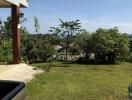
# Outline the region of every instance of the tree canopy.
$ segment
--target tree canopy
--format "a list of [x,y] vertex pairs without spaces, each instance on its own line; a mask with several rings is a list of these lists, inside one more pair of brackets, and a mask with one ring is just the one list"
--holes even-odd
[[[112,60],[113,63],[119,59],[124,60],[127,58],[130,52],[129,51],[129,44],[131,45],[130,39],[128,38],[128,34],[119,32],[118,28],[116,27],[109,29],[104,29],[100,28],[98,29],[94,32],[89,32],[85,29],[81,29],[81,24],[79,20],[68,21],[64,21],[61,19],[59,19],[60,23],[57,27],[51,27],[49,31],[51,33],[44,33],[38,34],[40,27],[39,24],[39,19],[36,17],[34,17],[34,21],[35,31],[37,34],[30,34],[27,29],[26,27],[21,26],[20,30],[21,32],[21,54],[22,58],[24,61],[33,62],[43,62],[48,61],[48,59],[54,56],[58,52],[62,52],[63,50],[63,54],[66,62],[67,60],[69,55],[75,57],[73,56],[80,55],[76,57],[84,57],[85,61],[88,62],[91,57],[89,56],[91,55],[95,55],[95,60],[100,59],[102,59],[104,62],[106,58]],[[11,58],[12,47],[11,42],[12,44],[11,36],[12,34],[10,28],[11,30],[11,17],[8,17],[6,21],[2,22],[5,24],[3,24],[1,33],[0,38],[0,50],[2,51],[0,54],[0,60],[2,61],[6,61]],[[26,22],[26,18],[22,17],[24,18],[21,18],[20,23],[22,23]],[[58,46],[62,47],[61,50],[56,50],[54,49]],[[1,60],[2,56],[5,59]]]

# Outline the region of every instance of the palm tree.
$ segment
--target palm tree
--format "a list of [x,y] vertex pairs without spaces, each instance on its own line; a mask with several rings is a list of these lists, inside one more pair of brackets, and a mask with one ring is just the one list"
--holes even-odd
[[62,32],[61,30],[61,35],[64,39],[65,41],[64,45],[65,43],[65,59],[67,63],[68,59],[68,53],[69,45],[70,45],[72,41],[72,37],[74,33],[75,33],[79,30],[81,26],[79,25],[82,23],[79,23],[79,20],[71,21],[64,21],[61,19],[59,19],[61,23],[60,25]]

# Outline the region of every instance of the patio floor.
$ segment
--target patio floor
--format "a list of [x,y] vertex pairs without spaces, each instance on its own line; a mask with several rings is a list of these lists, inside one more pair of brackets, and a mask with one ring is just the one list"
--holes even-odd
[[24,64],[20,64],[16,65],[0,65],[0,80],[8,80],[19,81],[26,82],[24,83],[31,81],[34,77],[36,74],[40,74],[44,72],[45,71],[43,71],[39,69],[35,69],[34,67]]

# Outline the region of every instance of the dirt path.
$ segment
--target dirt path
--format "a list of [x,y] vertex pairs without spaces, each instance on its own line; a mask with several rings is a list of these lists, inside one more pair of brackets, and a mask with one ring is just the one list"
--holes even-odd
[[27,82],[31,81],[34,77],[34,75],[43,73],[45,71],[43,71],[39,69],[35,69],[34,67],[24,64],[21,64],[17,65],[0,65],[0,80],[9,80],[20,81]]

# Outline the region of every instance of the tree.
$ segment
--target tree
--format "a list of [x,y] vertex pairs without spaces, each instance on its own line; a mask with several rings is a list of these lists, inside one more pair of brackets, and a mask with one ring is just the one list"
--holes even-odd
[[30,63],[45,62],[50,58],[53,56],[54,52],[54,48],[52,44],[52,35],[48,34],[29,34],[30,39],[29,43],[25,44],[27,45],[26,53],[25,51],[26,54],[24,55],[27,56],[28,60]]
[[[0,25],[2,30],[0,32],[0,45],[1,43],[0,48],[1,51],[0,56],[1,54],[4,59],[4,61],[8,61],[11,62],[12,58],[12,32],[11,28],[12,22],[11,24],[12,20],[11,16],[8,16],[10,17],[6,17],[8,18],[0,24],[2,25]],[[25,27],[21,26],[20,28],[21,34],[21,39],[22,45],[21,49],[25,49],[25,45],[23,45],[25,40],[27,39],[26,36],[26,35],[28,32]],[[24,24],[22,23],[26,22],[27,19],[23,16],[20,16],[20,20],[19,24]],[[25,50],[22,50],[21,54],[23,54],[23,51]]]
[[129,43],[127,34],[123,33],[121,33],[119,32],[117,27],[110,29],[99,29],[94,33],[92,35],[91,40],[92,38],[92,43],[94,51],[95,52],[99,54],[106,55],[111,54],[109,55],[111,60],[113,61],[111,62],[115,62],[115,61],[119,59],[117,58],[125,59],[127,57],[129,50]]
[[38,33],[40,28],[39,21],[37,17],[35,15],[34,20],[34,22],[35,32]]
[[99,28],[99,29],[95,31],[97,32],[90,33],[83,29],[80,30],[75,36],[74,43],[75,43],[77,48],[85,54],[85,61],[87,62],[89,59],[90,53],[94,53],[96,54],[95,58],[96,56],[96,63],[97,61],[99,56],[99,60],[102,59],[102,62],[105,62],[107,56],[110,62],[115,63],[117,60],[122,59],[122,60],[127,58],[128,57],[129,49],[129,42],[128,37],[126,33],[121,33],[119,32],[117,27],[110,29],[103,29]]
[[76,49],[79,50],[80,54],[81,56],[81,54],[85,54],[86,56],[85,60],[87,61],[88,60],[89,52],[92,51],[88,49],[91,48],[92,48],[93,44],[92,46],[91,33],[87,32],[85,29],[81,29],[78,31],[79,32],[75,34],[74,42],[75,44]]
[[[12,29],[11,31],[12,27],[11,29],[12,25],[11,27],[12,23],[11,25],[12,21],[12,20],[11,16],[8,16],[6,20],[5,22],[4,20],[4,23],[3,30],[6,35],[11,37],[12,35]],[[20,16],[20,20],[19,24],[22,24],[26,22],[27,20],[28,19],[23,16]],[[21,28],[22,28],[22,27],[21,26]]]
[[52,33],[59,34],[59,35],[63,42],[63,48],[65,48],[65,59],[67,63],[68,55],[68,50],[69,46],[72,42],[73,41],[72,38],[75,33],[79,31],[77,30],[79,30],[81,26],[80,27],[81,22],[80,24],[79,20],[71,21],[64,21],[60,19],[59,19],[61,23],[57,28],[52,27],[51,30]]

